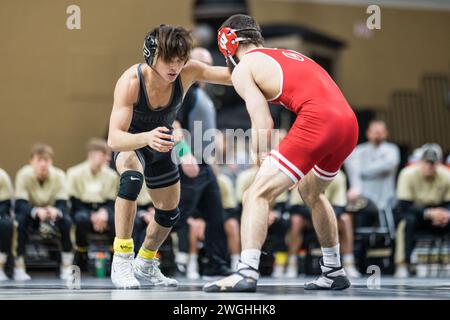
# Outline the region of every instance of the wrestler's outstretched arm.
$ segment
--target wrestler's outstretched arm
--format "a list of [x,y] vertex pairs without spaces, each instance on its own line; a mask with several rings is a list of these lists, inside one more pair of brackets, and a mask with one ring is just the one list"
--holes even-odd
[[216,84],[228,85],[231,86],[232,84],[230,71],[229,71],[228,67],[212,66],[206,64],[200,61],[196,60],[189,60],[186,65],[183,71],[189,78],[192,84],[193,83],[198,81]]

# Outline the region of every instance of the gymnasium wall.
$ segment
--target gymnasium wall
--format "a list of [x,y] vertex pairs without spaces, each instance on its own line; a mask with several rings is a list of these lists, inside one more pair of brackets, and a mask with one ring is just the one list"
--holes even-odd
[[[163,1],[143,0],[112,1],[102,0],[39,0],[35,1],[19,0],[5,0],[0,3],[0,166],[14,176],[18,168],[28,161],[30,146],[37,141],[47,142],[54,147],[56,154],[56,165],[64,169],[84,159],[84,144],[90,136],[106,136],[114,86],[117,79],[126,68],[141,60],[141,50],[143,37],[149,29],[160,23],[178,24],[191,27],[192,0],[167,0]],[[450,42],[445,40],[450,30],[450,12],[423,11],[387,8],[381,8],[382,29],[374,31],[369,39],[357,38],[353,31],[355,22],[364,22],[368,16],[365,12],[365,7],[353,6],[337,6],[282,0],[248,0],[251,12],[261,23],[282,22],[301,24],[344,40],[349,45],[341,54],[338,67],[337,80],[352,105],[357,108],[373,108],[382,110],[388,107],[391,92],[398,89],[417,90],[420,77],[426,72],[439,72],[448,73],[450,58]],[[66,8],[73,3],[81,7],[81,30],[67,30],[66,25]]]
[[373,30],[370,38],[357,37],[354,32],[355,23],[365,23],[370,14],[366,14],[366,6],[360,6],[317,4],[293,0],[249,0],[250,10],[260,23],[297,23],[325,33],[345,41],[348,46],[342,52],[338,67],[337,80],[349,101],[356,108],[369,108],[382,109],[387,108],[392,90],[403,89],[418,89],[421,76],[425,73],[434,72],[440,72],[448,74],[450,63],[450,42],[447,37],[450,32],[450,11],[415,10],[401,8],[381,7],[381,30]]
[[[168,23],[191,27],[191,1],[175,0],[154,1],[142,0],[113,1],[103,0],[35,0],[5,0],[0,2],[0,148],[0,166],[13,175],[29,158],[31,144],[37,141],[47,142],[53,146],[56,154],[55,165],[65,169],[85,158],[85,142],[92,136],[105,136],[113,99],[113,92],[116,80],[126,68],[142,60],[141,48],[145,34],[157,24]],[[66,29],[67,7],[72,4],[81,6],[81,30],[70,30]]]

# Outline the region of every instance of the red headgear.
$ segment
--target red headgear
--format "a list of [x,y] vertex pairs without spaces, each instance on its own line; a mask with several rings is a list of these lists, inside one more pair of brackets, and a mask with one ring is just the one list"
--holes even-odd
[[247,28],[235,30],[228,27],[223,27],[218,32],[218,44],[220,52],[227,58],[231,60],[234,65],[237,65],[233,58],[238,48],[239,42],[245,40],[249,40],[249,38],[238,37],[236,33],[240,31],[252,30],[253,31],[259,31],[255,28]]

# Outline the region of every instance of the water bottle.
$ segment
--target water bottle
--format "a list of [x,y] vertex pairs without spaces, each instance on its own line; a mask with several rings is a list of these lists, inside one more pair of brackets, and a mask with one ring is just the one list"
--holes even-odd
[[95,263],[95,267],[96,277],[101,278],[105,278],[106,276],[106,257],[104,252],[99,252],[96,254]]
[[299,251],[298,256],[298,264],[299,274],[305,274],[306,272],[306,250],[303,249]]

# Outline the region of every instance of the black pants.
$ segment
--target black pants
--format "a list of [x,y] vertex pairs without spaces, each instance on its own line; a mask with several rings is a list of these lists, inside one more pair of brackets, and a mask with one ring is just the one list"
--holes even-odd
[[[16,212],[16,219],[18,223],[18,242],[17,255],[22,257],[25,253],[25,246],[28,239],[28,233],[29,229],[38,230],[40,223],[39,219],[33,219],[29,214],[25,214],[20,212]],[[68,215],[64,215],[63,217],[56,220],[55,224],[61,236],[62,250],[64,252],[70,252],[72,249],[72,243],[70,237],[70,233],[72,224],[72,220]]]
[[405,232],[405,258],[407,263],[410,263],[410,257],[416,243],[417,234],[430,234],[439,236],[450,235],[450,223],[443,227],[438,227],[434,226],[430,220],[425,220],[413,213],[406,212],[402,214],[402,218],[406,221]]
[[8,254],[12,253],[11,252],[12,245],[13,231],[13,221],[10,217],[5,215],[1,215],[0,218],[0,252]]
[[[79,210],[74,213],[73,216],[74,223],[76,227],[76,243],[78,247],[88,247],[88,233],[96,233],[93,228],[91,220],[91,216],[92,212],[87,210]],[[114,217],[113,213],[108,210],[108,229],[103,233],[107,233],[110,239],[111,243],[113,242],[115,235]]]
[[227,265],[228,258],[227,241],[224,228],[223,211],[220,190],[212,168],[206,164],[201,164],[199,175],[194,178],[187,177],[180,168],[181,186],[181,195],[179,207],[181,212],[181,217],[176,227],[179,239],[180,251],[187,252],[189,240],[188,235],[188,227],[186,221],[188,217],[200,217],[204,219],[206,224],[205,229],[205,236],[204,247],[209,266]]

